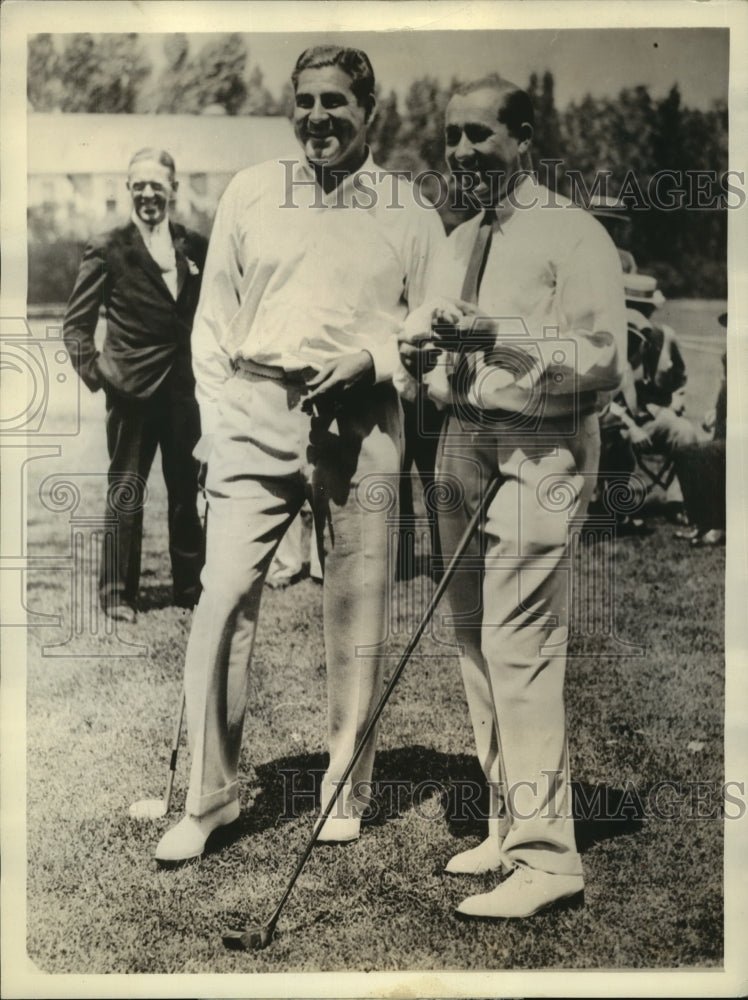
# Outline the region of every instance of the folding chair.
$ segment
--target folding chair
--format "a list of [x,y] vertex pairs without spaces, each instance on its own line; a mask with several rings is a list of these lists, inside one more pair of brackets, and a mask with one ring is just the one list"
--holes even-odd
[[655,486],[660,487],[666,493],[676,476],[676,468],[672,457],[648,452],[643,453],[634,448],[637,465],[649,480],[648,493]]

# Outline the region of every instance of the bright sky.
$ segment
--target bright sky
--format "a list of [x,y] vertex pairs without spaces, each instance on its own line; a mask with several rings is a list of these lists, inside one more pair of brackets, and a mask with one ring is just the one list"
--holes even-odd
[[[306,46],[332,39],[366,49],[384,93],[393,89],[402,97],[412,80],[429,73],[446,85],[454,75],[467,80],[495,70],[522,86],[531,72],[551,71],[555,77],[557,107],[579,100],[588,92],[595,96],[616,96],[623,87],[646,84],[655,98],[664,96],[677,81],[685,105],[707,109],[716,98],[727,99],[729,42],[727,29],[695,28],[547,30],[339,32],[333,35],[312,33],[246,33],[251,65],[259,64],[265,75],[265,83],[276,96],[289,76],[298,55]],[[163,36],[150,36],[149,45],[154,62],[160,58]],[[191,44],[196,50],[207,36],[191,34]]]

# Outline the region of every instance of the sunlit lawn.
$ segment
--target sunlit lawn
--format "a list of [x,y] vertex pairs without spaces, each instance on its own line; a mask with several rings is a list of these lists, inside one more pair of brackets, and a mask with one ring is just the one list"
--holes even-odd
[[[354,845],[318,848],[311,857],[280,920],[276,941],[264,952],[228,953],[221,944],[221,931],[270,914],[312,829],[313,801],[301,794],[295,816],[287,816],[290,781],[304,792],[326,761],[325,677],[321,627],[321,588],[308,579],[282,592],[266,591],[255,656],[241,770],[242,815],[237,830],[202,860],[175,871],[159,871],[152,856],[157,839],[184,806],[187,762],[183,739],[170,818],[148,822],[128,817],[130,802],[163,793],[191,614],[170,607],[163,482],[155,470],[147,515],[139,622],[107,637],[91,606],[73,634],[70,574],[37,568],[28,574],[28,605],[31,611],[61,615],[60,627],[32,626],[28,646],[28,953],[46,971],[86,973],[572,968],[716,967],[722,960],[722,833],[719,792],[724,780],[723,550],[694,550],[675,538],[654,497],[649,538],[623,537],[614,542],[615,639],[580,635],[573,639],[566,686],[572,766],[578,792],[577,834],[586,873],[586,907],[509,924],[462,924],[452,916],[455,903],[494,881],[491,876],[454,880],[441,871],[450,854],[481,839],[483,824],[456,809],[465,782],[480,780],[462,688],[447,629],[437,624],[408,667],[382,720],[376,769],[378,813]],[[35,556],[68,556],[71,529],[91,533],[81,519],[101,514],[106,463],[100,398],[84,397],[81,434],[66,438],[61,456],[29,465],[29,551]],[[431,582],[422,574],[401,583],[388,650],[393,666]],[[54,513],[39,504],[38,485],[51,474],[83,485],[78,510]],[[584,541],[583,556],[598,574],[607,553],[599,537]],[[83,582],[75,606],[91,592],[94,551],[81,551]],[[693,402],[695,420],[710,404],[717,385],[704,376],[704,390]],[[644,647],[642,656],[621,656],[624,641]],[[588,807],[598,792],[608,817]],[[708,782],[709,800],[694,790],[696,782]]]

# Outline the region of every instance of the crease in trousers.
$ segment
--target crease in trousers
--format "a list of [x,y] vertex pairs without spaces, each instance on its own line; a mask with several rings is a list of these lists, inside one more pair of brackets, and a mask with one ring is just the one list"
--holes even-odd
[[[225,384],[220,404],[220,420],[209,459],[206,485],[209,507],[206,563],[202,575],[203,590],[195,613],[187,649],[185,675],[188,736],[192,759],[186,811],[198,817],[238,797],[238,770],[253,649],[265,577],[279,542],[307,498],[311,504],[323,572],[324,635],[327,665],[329,766],[322,783],[321,799],[323,808],[348,762],[382,690],[383,656],[356,654],[356,647],[376,645],[384,640],[393,569],[388,556],[393,507],[363,501],[357,486],[370,475],[387,486],[395,499],[403,445],[401,412],[394,388],[387,383],[356,391],[353,403],[328,420],[303,414],[304,385],[242,372]],[[357,787],[370,788],[376,737],[372,738],[337,803],[333,815],[356,816],[368,805],[368,797],[356,795]],[[302,690],[307,682],[301,674],[297,683]]]
[[437,480],[462,483],[461,497],[449,511],[440,513],[439,525],[445,559],[452,553],[490,478],[498,471],[501,485],[488,510],[484,533],[476,538],[447,590],[451,621],[461,648],[460,663],[479,760],[489,785],[492,810],[488,836],[502,840],[502,860],[507,868],[523,866],[559,874],[582,874],[574,833],[563,686],[570,619],[571,569],[568,559],[570,522],[584,517],[595,483],[600,447],[598,416],[594,413],[577,418],[546,420],[536,432],[521,434],[468,425],[450,415],[441,439],[437,465]]

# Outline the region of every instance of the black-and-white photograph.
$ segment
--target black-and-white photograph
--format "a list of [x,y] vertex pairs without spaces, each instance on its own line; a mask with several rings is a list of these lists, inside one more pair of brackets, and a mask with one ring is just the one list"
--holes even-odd
[[746,305],[746,9],[738,3],[241,3],[12,3],[3,7],[2,158],[3,275],[0,350],[2,386],[3,936],[4,996],[739,996],[748,976],[744,953],[746,869],[745,613]]

